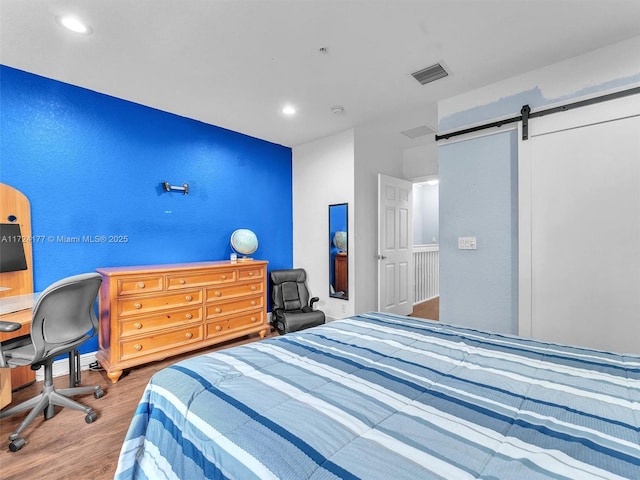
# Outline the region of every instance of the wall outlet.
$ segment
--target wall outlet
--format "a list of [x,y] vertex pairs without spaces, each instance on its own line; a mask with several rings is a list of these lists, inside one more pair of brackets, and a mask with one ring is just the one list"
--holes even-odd
[[477,244],[476,237],[458,237],[458,249],[462,249],[473,250],[477,249]]

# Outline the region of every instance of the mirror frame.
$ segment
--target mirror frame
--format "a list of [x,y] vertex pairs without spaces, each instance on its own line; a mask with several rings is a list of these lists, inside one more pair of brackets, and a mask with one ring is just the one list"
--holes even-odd
[[[328,209],[329,217],[329,297],[337,299],[349,300],[349,280],[348,257],[349,242],[348,223],[348,203],[333,204],[329,205]],[[345,232],[346,236],[347,248],[343,251],[334,244],[334,237],[337,231]],[[342,218],[342,209],[344,209],[344,218]]]

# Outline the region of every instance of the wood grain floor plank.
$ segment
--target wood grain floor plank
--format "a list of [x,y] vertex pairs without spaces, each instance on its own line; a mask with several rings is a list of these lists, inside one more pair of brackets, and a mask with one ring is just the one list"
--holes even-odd
[[439,296],[434,298],[426,301],[413,306],[413,311],[411,315],[413,317],[435,320],[439,320]]

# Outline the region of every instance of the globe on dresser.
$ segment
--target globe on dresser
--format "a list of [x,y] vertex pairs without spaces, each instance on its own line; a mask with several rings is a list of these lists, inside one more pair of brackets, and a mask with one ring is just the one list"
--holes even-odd
[[254,232],[248,229],[236,229],[231,235],[230,243],[234,251],[243,256],[238,259],[240,261],[248,261],[253,260],[247,256],[252,254],[258,249],[258,239]]
[[347,232],[345,231],[337,231],[334,236],[333,241],[334,245],[343,252],[347,252]]

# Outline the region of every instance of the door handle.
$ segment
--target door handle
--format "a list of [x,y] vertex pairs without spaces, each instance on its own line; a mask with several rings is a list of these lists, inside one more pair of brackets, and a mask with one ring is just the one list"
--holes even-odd
[[383,255],[378,254],[377,256],[376,254],[376,259],[381,260],[383,260],[389,258]]

